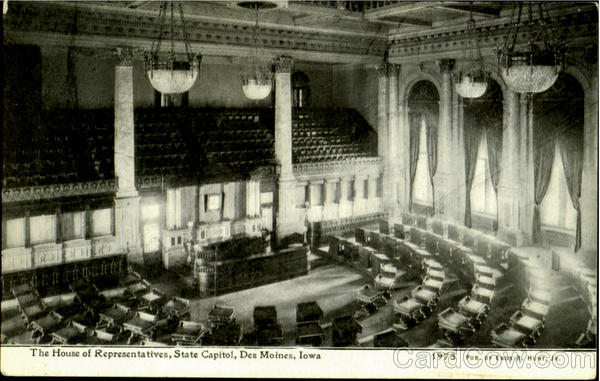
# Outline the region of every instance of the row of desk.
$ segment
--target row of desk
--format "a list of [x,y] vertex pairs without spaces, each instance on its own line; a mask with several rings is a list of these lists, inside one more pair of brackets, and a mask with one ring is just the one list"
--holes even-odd
[[512,315],[507,323],[502,323],[493,329],[490,334],[492,343],[500,347],[508,348],[527,347],[535,345],[537,339],[541,334],[545,324],[545,319],[550,309],[552,294],[547,290],[551,288],[550,281],[547,272],[535,265],[527,255],[519,255],[519,251],[512,251],[510,261],[515,263],[511,263],[511,268],[516,268],[523,272],[527,282],[528,290],[526,298],[523,302],[519,310]]

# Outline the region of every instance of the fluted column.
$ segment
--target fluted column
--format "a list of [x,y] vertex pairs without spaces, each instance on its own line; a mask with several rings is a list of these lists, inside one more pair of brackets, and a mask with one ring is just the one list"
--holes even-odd
[[275,84],[275,156],[279,165],[277,209],[276,222],[276,237],[278,242],[295,232],[302,233],[302,221],[297,221],[295,211],[295,180],[292,163],[292,102],[291,79],[292,59],[288,57],[281,57],[276,61]]
[[115,201],[115,234],[120,249],[128,253],[129,262],[137,264],[143,264],[143,258],[141,254],[140,236],[139,203],[140,198],[135,186],[134,110],[133,91],[133,66],[134,52],[129,49],[117,49],[116,53],[120,60],[115,69],[115,118],[114,122],[115,130],[115,153],[114,160],[117,189]]
[[598,72],[597,67],[594,67],[591,88],[586,91],[584,100],[585,104],[584,126],[583,159],[581,194],[580,202],[581,214],[581,236],[582,250],[597,250],[598,218],[598,111]]
[[451,72],[454,66],[454,60],[448,59],[444,59],[439,62],[441,73],[441,88],[439,112],[438,138],[437,147],[437,169],[434,178],[434,200],[436,211],[436,215],[443,219],[449,219],[456,214],[456,203],[448,201],[454,187],[456,175],[456,171],[451,164],[457,159],[453,156],[452,121],[452,85]]
[[504,91],[503,120],[502,155],[500,163],[500,176],[498,188],[498,234],[500,238],[508,241],[507,237],[512,236],[517,237],[519,230],[519,206],[522,196],[520,177],[520,115],[519,94],[506,87]]

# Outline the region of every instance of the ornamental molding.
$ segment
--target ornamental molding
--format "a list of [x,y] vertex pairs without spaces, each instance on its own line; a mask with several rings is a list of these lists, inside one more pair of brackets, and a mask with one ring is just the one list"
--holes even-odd
[[382,171],[384,162],[382,157],[368,157],[362,158],[347,159],[339,161],[325,161],[313,162],[294,164],[294,174],[297,181],[308,181],[315,176],[320,176],[322,179],[324,174],[327,177],[340,177],[356,175],[362,176],[364,175],[369,176]]
[[280,56],[275,62],[275,69],[276,73],[291,73],[293,65],[293,59],[290,57],[284,56]]
[[115,179],[106,180],[72,183],[45,185],[24,187],[4,189],[2,191],[2,204],[26,201],[43,200],[56,199],[77,196],[81,196],[103,194],[116,192],[116,188]]
[[[116,39],[112,48],[118,47],[118,41],[123,39],[134,42],[139,46],[153,41],[158,34],[159,25],[155,15],[139,15],[99,12],[84,7],[76,9],[72,6],[57,4],[44,4],[40,2],[21,2],[13,4],[13,13],[9,13],[4,21],[4,42],[20,42],[21,38],[31,33],[39,35],[38,45],[45,45],[45,40],[62,36],[66,44],[73,44],[76,39],[95,37],[112,37]],[[367,56],[382,56],[386,48],[387,40],[385,36],[376,37],[372,36],[339,35],[317,31],[302,31],[282,29],[271,27],[261,27],[262,43],[265,49],[278,51],[295,50]],[[196,44],[225,45],[229,49],[233,47],[245,47],[247,51],[253,45],[251,26],[212,21],[186,20],[186,26],[192,46]],[[20,17],[9,17],[16,14]]]
[[[459,59],[465,57],[470,39],[461,28],[414,36],[391,38],[389,53],[389,60],[394,63],[416,63],[431,60],[446,58],[454,58]],[[598,26],[597,15],[590,12],[583,12],[554,17],[551,21],[557,25],[554,29],[555,34],[570,48],[588,44],[597,41]],[[498,49],[502,47],[506,36],[509,30],[509,24],[507,20],[505,23],[500,23],[476,27],[479,37],[478,42],[483,56],[495,56]],[[516,47],[526,46],[527,42],[534,38],[534,28],[521,27],[519,33],[519,43]]]

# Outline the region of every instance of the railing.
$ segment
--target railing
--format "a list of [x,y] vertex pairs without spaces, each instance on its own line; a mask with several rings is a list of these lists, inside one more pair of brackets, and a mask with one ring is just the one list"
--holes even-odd
[[32,247],[22,247],[6,249],[2,250],[2,274],[34,269],[74,262],[86,261],[90,259],[110,256],[123,253],[117,247],[116,236],[107,236],[97,237],[90,239],[80,239],[58,243],[48,243],[36,245]]

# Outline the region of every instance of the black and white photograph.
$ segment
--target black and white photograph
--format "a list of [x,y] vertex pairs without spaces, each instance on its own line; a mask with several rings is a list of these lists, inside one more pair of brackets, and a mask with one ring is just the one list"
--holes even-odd
[[598,1],[215,0],[211,1],[32,1],[3,0],[3,78],[1,305],[1,374],[30,376],[339,377],[378,378],[594,378],[597,372],[598,174]]

